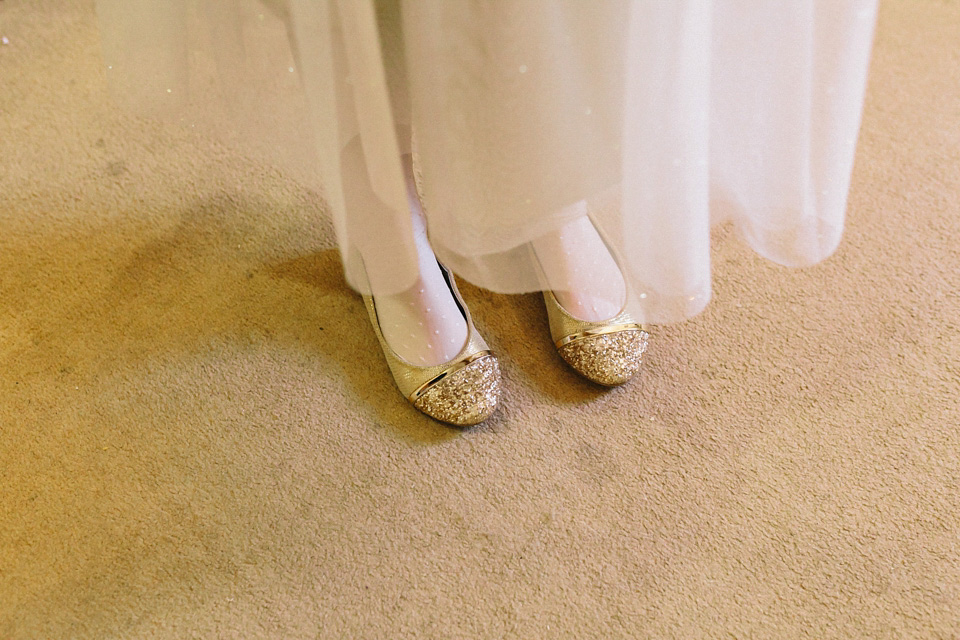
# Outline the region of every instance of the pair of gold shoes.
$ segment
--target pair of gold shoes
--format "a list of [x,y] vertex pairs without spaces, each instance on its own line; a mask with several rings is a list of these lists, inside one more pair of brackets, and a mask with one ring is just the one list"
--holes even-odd
[[[371,296],[364,296],[371,323],[398,388],[418,410],[437,420],[458,426],[471,426],[486,420],[498,407],[502,384],[498,361],[476,329],[451,273],[441,266],[441,270],[467,323],[468,337],[461,352],[448,362],[434,366],[418,366],[403,360],[387,343],[382,333],[374,300]],[[552,291],[546,290],[543,295],[547,311],[551,335],[560,356],[576,371],[587,379],[604,386],[615,386],[625,383],[639,371],[648,341],[648,332],[625,311],[606,321],[588,322],[577,319],[561,306]]]

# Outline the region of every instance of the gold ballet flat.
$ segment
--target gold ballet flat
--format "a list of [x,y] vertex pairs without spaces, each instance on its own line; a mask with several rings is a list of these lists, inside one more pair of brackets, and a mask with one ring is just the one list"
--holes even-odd
[[[560,355],[567,364],[584,377],[598,384],[611,387],[623,384],[632,378],[641,368],[643,355],[647,351],[649,336],[647,330],[626,311],[626,302],[616,316],[603,321],[585,321],[575,317],[562,306],[549,286],[547,277],[531,243],[529,249],[541,283],[551,336]],[[593,225],[604,244],[619,267],[621,262],[600,229]]]
[[641,368],[643,355],[647,349],[649,334],[631,315],[624,310],[614,317],[605,321],[591,322],[581,320],[573,316],[563,308],[551,290],[543,290],[543,296],[547,312],[551,336],[561,357],[579,374],[598,384],[606,386],[618,386],[630,380]]
[[484,421],[496,410],[501,392],[501,376],[498,361],[474,326],[469,311],[461,297],[452,274],[441,265],[441,270],[467,323],[468,335],[464,346],[458,355],[448,362],[433,366],[418,366],[405,361],[388,345],[382,333],[373,296],[363,295],[372,325],[398,389],[418,410],[439,421],[458,426],[471,426]]

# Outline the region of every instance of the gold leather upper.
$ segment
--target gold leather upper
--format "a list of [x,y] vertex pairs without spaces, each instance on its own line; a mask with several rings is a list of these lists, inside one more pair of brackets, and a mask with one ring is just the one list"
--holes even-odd
[[605,320],[596,322],[584,321],[573,316],[562,307],[553,292],[548,289],[543,292],[548,318],[551,337],[555,344],[559,347],[569,338],[589,335],[593,333],[602,333],[623,330],[630,328],[641,329],[643,328],[631,314],[623,310],[615,317]]

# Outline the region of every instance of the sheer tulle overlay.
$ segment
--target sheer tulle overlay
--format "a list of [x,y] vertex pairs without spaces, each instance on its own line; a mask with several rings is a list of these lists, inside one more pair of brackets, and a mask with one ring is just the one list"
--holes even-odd
[[672,322],[697,314],[710,299],[710,224],[730,219],[757,253],[784,265],[808,265],[822,260],[837,247],[842,230],[876,12],[876,0],[677,0],[665,3],[642,0],[520,0],[496,2],[437,0],[98,0],[108,76],[118,98],[133,109],[205,130],[282,169],[323,194],[335,226],[349,283],[358,290],[391,293],[406,289],[415,281],[417,265],[401,154],[414,150],[432,246],[446,266],[473,283],[502,293],[528,292],[544,288],[529,249],[531,242],[586,212],[618,258],[630,289],[631,311],[645,322]]

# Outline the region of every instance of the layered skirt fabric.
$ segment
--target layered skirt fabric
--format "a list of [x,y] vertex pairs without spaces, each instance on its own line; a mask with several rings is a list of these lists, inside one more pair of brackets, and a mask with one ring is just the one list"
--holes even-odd
[[442,262],[472,283],[506,294],[542,289],[528,244],[573,218],[589,214],[618,259],[630,289],[630,310],[647,323],[677,321],[698,313],[711,297],[710,228],[729,220],[756,252],[783,265],[811,265],[829,256],[841,239],[875,19],[877,0],[498,0],[98,0],[108,78],[119,100],[141,113],[173,119],[234,144],[321,192],[334,222],[348,282],[358,290],[393,293],[410,287],[418,273],[401,155],[413,151],[432,246]]

